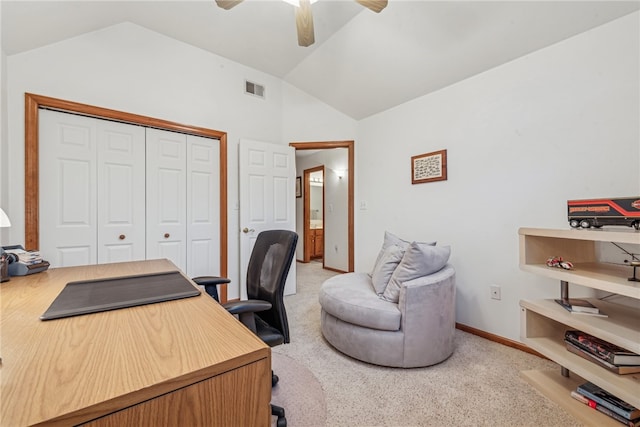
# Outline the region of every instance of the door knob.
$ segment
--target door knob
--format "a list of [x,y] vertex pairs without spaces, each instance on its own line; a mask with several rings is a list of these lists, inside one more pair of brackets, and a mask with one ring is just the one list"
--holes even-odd
[[123,234],[121,234],[120,236],[119,234],[119,239],[122,240],[123,240],[127,237]]
[[245,233],[253,232],[256,230],[254,229],[250,229],[246,227],[241,230]]
[[164,238],[169,238],[170,236],[170,234],[169,233],[165,233],[164,236]]

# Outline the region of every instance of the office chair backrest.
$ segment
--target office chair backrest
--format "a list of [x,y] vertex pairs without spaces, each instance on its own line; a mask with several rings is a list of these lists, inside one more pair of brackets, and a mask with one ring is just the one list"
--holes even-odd
[[289,330],[283,298],[285,284],[295,252],[298,236],[295,232],[287,230],[268,230],[260,233],[257,237],[250,258],[247,273],[247,295],[249,299],[255,299],[268,301],[273,305],[270,310],[256,313],[263,321],[280,331],[284,337],[284,342],[289,344]]

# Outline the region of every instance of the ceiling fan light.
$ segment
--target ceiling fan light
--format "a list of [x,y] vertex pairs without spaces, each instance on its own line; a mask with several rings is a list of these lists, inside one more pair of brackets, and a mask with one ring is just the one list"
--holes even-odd
[[[298,0],[283,0],[283,1],[292,5],[296,7],[300,7],[300,1]],[[310,0],[310,4],[312,4],[318,1],[319,0]]]

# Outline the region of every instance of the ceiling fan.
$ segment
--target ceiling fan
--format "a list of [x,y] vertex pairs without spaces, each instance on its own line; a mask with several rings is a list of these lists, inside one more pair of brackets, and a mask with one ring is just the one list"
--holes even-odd
[[[305,47],[310,46],[315,42],[313,22],[311,7],[312,0],[284,0],[291,3],[297,3],[295,14],[298,39],[298,45]],[[358,3],[374,12],[378,13],[387,6],[389,0],[354,0]],[[217,5],[222,8],[228,10],[241,3],[244,0],[215,0]]]

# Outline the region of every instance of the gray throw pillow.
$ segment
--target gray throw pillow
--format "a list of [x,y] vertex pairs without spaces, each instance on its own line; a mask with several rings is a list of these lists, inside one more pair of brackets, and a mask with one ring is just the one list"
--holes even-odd
[[[385,230],[383,245],[379,253],[375,263],[374,268],[379,262],[384,253],[385,249],[386,249],[390,246],[397,245],[405,251],[411,242],[404,240],[393,234]],[[431,245],[436,245],[436,241],[431,242],[425,242],[422,244]]]
[[377,260],[371,275],[374,289],[378,295],[381,295],[384,291],[393,273],[403,257],[405,250],[399,246],[394,244],[382,250],[380,255]]
[[[409,246],[411,242],[400,238],[397,236],[385,230],[385,233],[383,247],[389,246],[395,244],[406,250],[408,246]],[[435,246],[437,242],[433,241],[434,242],[416,242],[418,243],[428,245]]]
[[396,245],[406,250],[407,247],[409,246],[410,242],[402,239],[395,235],[387,231],[385,231],[383,247],[384,248],[391,245]]
[[412,242],[406,250],[400,263],[393,273],[383,293],[382,298],[388,301],[394,302],[398,302],[400,290],[404,282],[432,274],[442,269],[446,264],[450,256],[450,246],[440,247],[427,244]]

